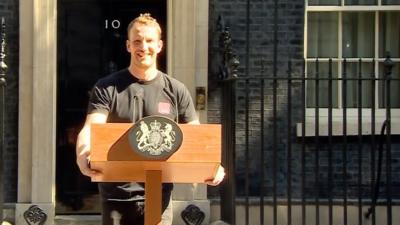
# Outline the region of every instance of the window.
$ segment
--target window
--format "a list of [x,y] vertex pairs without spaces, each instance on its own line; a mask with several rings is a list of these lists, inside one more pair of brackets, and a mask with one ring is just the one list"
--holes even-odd
[[[316,108],[318,108],[320,135],[327,135],[329,96],[328,92],[329,82],[329,71],[331,71],[332,81],[332,99],[331,97],[334,135],[341,135],[343,124],[343,109],[346,106],[348,134],[357,134],[357,129],[358,107],[362,108],[362,132],[367,135],[371,130],[371,116],[374,111],[376,127],[380,126],[385,118],[386,109],[385,94],[385,83],[381,81],[366,80],[373,78],[382,78],[384,71],[384,62],[388,51],[394,64],[391,76],[395,79],[400,79],[400,0],[305,0],[304,57],[306,61],[306,73],[308,78],[322,78],[318,82],[307,80],[306,105],[306,136],[314,136]],[[399,80],[392,80],[391,85],[391,91],[390,95],[391,101],[392,123],[396,123],[392,128],[392,133],[400,133],[400,108],[400,84]],[[347,80],[345,84],[341,79],[345,73],[347,78],[368,78],[361,82],[361,88],[357,80]],[[359,88],[363,97],[359,100]],[[331,67],[329,62],[331,58]]]
[[[307,75],[309,77],[315,76],[317,69],[319,78],[327,78],[329,69],[328,59],[332,58],[332,78],[341,78],[345,71],[347,78],[356,78],[361,74],[362,78],[381,77],[384,70],[383,62],[389,52],[392,60],[395,64],[392,71],[392,78],[400,79],[400,0],[306,0],[305,47],[304,51]],[[372,99],[375,98],[375,109],[379,111],[385,109],[384,82],[377,81],[374,94],[372,81],[362,81],[362,96],[361,107],[369,110],[372,106]],[[328,107],[328,91],[328,80],[320,80],[318,91],[314,81],[309,80],[307,84],[307,101],[306,106],[311,109],[318,107],[324,108]],[[356,80],[348,80],[346,84],[346,106],[349,110],[358,108],[358,85]],[[343,84],[340,79],[332,81],[332,107],[339,110],[344,107],[344,99],[342,95]],[[395,80],[391,84],[391,105],[393,109],[400,108],[400,82]],[[315,98],[317,92],[319,99],[317,104]],[[346,59],[345,69],[343,63]]]

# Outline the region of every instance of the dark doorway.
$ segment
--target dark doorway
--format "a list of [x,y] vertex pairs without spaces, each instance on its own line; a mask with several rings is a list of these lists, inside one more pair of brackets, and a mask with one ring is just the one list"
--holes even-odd
[[166,72],[166,42],[167,7],[166,0],[58,0],[58,85],[57,132],[57,161],[56,165],[57,171],[56,179],[57,203],[56,214],[99,213],[99,207],[97,193],[97,185],[93,183],[86,177],[80,174],[75,162],[75,144],[77,135],[84,123],[89,92],[95,81],[111,72],[127,67],[129,63],[129,56],[125,48],[126,28],[130,21],[142,13],[149,12],[161,25],[163,32],[164,50],[159,56],[158,63],[161,70]]

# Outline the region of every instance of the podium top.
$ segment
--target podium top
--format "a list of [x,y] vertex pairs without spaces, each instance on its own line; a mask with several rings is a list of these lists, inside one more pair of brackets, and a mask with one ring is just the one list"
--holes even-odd
[[129,143],[128,137],[128,133],[133,124],[129,123],[109,123],[105,124],[92,124],[91,129],[91,168],[99,171],[103,174],[91,180],[93,181],[112,182],[129,182],[134,181],[141,182],[145,182],[145,172],[149,170],[162,170],[162,182],[187,183],[202,183],[207,179],[214,177],[221,160],[221,125],[215,124],[194,125],[184,124],[178,124],[183,133],[183,141],[181,147],[173,154],[168,158],[164,160],[150,160],[132,150]]

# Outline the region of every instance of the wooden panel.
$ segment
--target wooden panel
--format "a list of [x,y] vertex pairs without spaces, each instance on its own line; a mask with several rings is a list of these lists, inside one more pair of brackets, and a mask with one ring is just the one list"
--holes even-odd
[[221,160],[221,126],[213,124],[197,125],[191,125],[185,124],[179,125],[183,132],[184,136],[182,145],[178,151],[177,151],[165,161],[149,160],[135,153],[131,148],[128,141],[128,132],[132,124],[109,124],[92,124],[91,147],[91,167],[102,172],[102,174],[92,179],[94,181],[125,181],[132,181],[145,182],[145,170],[162,170],[162,182],[187,183],[202,183],[207,179],[214,177]]
[[[184,135],[182,145],[179,150],[172,155],[167,161],[170,162],[221,162],[221,126],[216,124],[196,125],[180,124],[179,126],[182,130]],[[148,159],[135,153],[131,148],[128,141],[128,131],[132,124],[111,123],[107,124],[92,124],[91,141],[91,161],[144,161]]]
[[149,170],[162,170],[162,182],[167,183],[204,183],[205,180],[215,177],[219,164],[220,163],[173,163],[153,161],[154,162],[144,161],[110,161],[106,162],[92,162],[90,167],[103,173],[91,179],[96,182],[129,182],[133,181],[142,182],[146,181],[145,172]]

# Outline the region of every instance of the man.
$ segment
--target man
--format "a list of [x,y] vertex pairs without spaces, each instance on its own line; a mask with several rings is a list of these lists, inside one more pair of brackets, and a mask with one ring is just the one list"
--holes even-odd
[[[128,39],[125,46],[130,55],[130,63],[129,67],[99,80],[92,90],[88,107],[88,113],[84,126],[78,136],[76,148],[77,162],[82,174],[91,177],[96,176],[98,172],[90,169],[89,165],[90,153],[90,127],[91,123],[122,122],[135,122],[145,116],[156,115],[165,116],[180,123],[199,124],[190,94],[185,86],[180,82],[157,70],[157,55],[161,52],[163,45],[161,38],[161,29],[157,21],[148,14],[141,14],[128,25]],[[113,219],[119,218],[121,225],[143,224],[144,194],[143,184],[133,183],[100,183],[99,188],[103,206],[103,225],[113,225]],[[163,211],[162,220],[163,225],[172,224],[172,211],[170,199],[173,184],[163,184],[162,207]],[[215,178],[205,182],[210,185],[218,185],[224,177],[224,169],[220,167]]]

